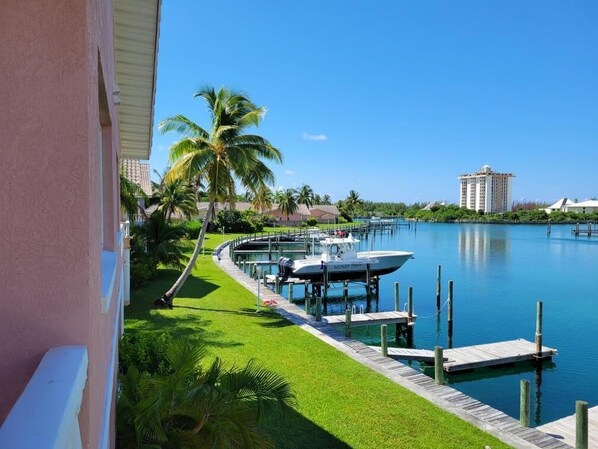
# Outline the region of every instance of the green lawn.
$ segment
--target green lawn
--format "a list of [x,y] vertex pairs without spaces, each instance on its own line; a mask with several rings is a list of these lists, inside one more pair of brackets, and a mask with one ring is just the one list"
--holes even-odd
[[297,397],[297,407],[286,416],[283,423],[270,423],[269,430],[277,448],[460,448],[483,448],[487,445],[493,449],[510,447],[349,358],[275,314],[255,314],[255,297],[218,268],[208,253],[223,240],[236,237],[209,234],[206,243],[206,257],[200,256],[196,269],[181,291],[172,310],[157,310],[152,308],[153,300],[166,290],[178,276],[178,271],[161,269],[158,279],[147,286],[132,293],[131,305],[125,309],[125,332],[151,332],[169,330],[175,335],[202,338],[213,356],[220,356],[226,363],[241,365],[253,358],[265,366],[282,374],[291,382]]

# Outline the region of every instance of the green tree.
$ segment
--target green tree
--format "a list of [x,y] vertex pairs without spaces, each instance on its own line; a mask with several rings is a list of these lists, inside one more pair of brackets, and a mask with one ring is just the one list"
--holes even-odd
[[131,181],[121,172],[120,175],[120,198],[121,210],[130,218],[134,218],[136,214],[140,211],[139,199],[147,200],[147,197],[139,185]]
[[259,212],[263,212],[268,210],[272,208],[273,200],[273,195],[271,190],[266,186],[260,186],[253,197],[251,202],[252,208]]
[[173,212],[190,219],[197,211],[197,195],[196,190],[187,182],[180,178],[168,181],[164,181],[157,192],[158,197],[158,210],[163,211],[166,215],[166,220],[170,223]]
[[159,126],[163,133],[174,131],[184,136],[170,147],[171,168],[166,176],[167,180],[180,178],[187,181],[198,180],[204,183],[209,204],[195,248],[188,264],[172,287],[160,298],[156,301],[157,305],[170,307],[174,298],[192,271],[200,252],[208,225],[213,216],[215,202],[229,202],[234,208],[237,182],[247,190],[255,192],[261,187],[274,182],[274,175],[263,160],[282,163],[282,154],[270,142],[261,136],[244,133],[249,127],[258,126],[265,113],[265,108],[255,106],[244,94],[221,87],[218,91],[210,87],[205,87],[193,96],[201,98],[206,102],[211,118],[210,131],[206,130],[183,115],[177,115],[163,120]]
[[314,203],[314,193],[312,189],[309,185],[303,184],[297,192],[297,202],[300,204],[305,204],[309,209]]
[[353,216],[357,210],[361,206],[363,202],[359,195],[359,193],[353,190],[350,190],[348,195],[343,203],[346,211],[349,215]]
[[287,221],[289,220],[289,216],[295,213],[298,209],[299,205],[297,199],[296,190],[289,188],[280,193],[278,202],[278,206],[280,211],[287,216]]
[[138,228],[145,243],[147,253],[154,261],[155,265],[161,264],[175,268],[182,269],[187,258],[184,254],[187,247],[182,240],[186,232],[184,227],[180,225],[174,225],[168,222],[163,211],[156,211]]
[[173,340],[165,354],[172,373],[148,375],[131,366],[120,379],[120,390],[117,405],[117,448],[122,449],[153,448],[173,449],[198,448],[270,448],[272,444],[263,427],[265,420],[294,403],[295,399],[290,386],[281,376],[250,361],[242,368],[234,367],[227,369],[219,358],[209,365],[204,362],[206,353],[203,347],[185,340]]
[[331,198],[328,194],[324,194],[322,197],[322,201],[321,204],[324,205],[332,205]]

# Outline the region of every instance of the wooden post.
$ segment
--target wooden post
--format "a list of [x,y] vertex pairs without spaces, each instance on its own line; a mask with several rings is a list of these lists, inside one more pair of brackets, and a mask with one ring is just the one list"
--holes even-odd
[[306,293],[305,300],[305,312],[308,314],[312,313],[311,312],[311,295],[307,294]]
[[308,296],[308,294],[309,290],[307,281],[305,281],[304,284],[304,298],[307,298]]
[[408,316],[407,329],[407,347],[411,347],[413,343],[413,325],[412,321],[413,313],[413,286],[408,288],[407,311]]
[[272,260],[272,243],[270,238],[268,238],[268,260]]
[[343,281],[343,296],[346,302],[348,295],[348,281]]
[[452,339],[453,333],[453,280],[449,280],[448,285],[448,336],[451,340]]
[[381,325],[381,352],[383,357],[388,357],[388,345],[387,330],[387,326],[388,325],[385,324]]
[[399,290],[399,284],[400,283],[396,282],[394,284],[394,309],[397,313],[400,309]]
[[370,279],[370,264],[366,264],[366,298],[369,299],[371,298]]
[[536,328],[535,338],[536,356],[539,358],[542,354],[542,313],[543,305],[542,301],[538,301],[537,304]]
[[346,309],[345,312],[345,336],[347,337],[351,337],[351,309]]
[[289,286],[288,295],[288,300],[291,304],[293,301],[293,290],[294,286],[293,283],[289,283],[288,288]]
[[275,292],[278,294],[280,294],[281,290],[280,278],[277,273],[275,276]]
[[530,427],[530,396],[529,381],[521,379],[520,384],[520,422],[521,426],[526,427]]
[[437,311],[441,310],[440,309],[441,303],[441,298],[440,300],[441,294],[441,265],[438,265],[437,269],[437,273],[436,294],[436,303]]
[[316,316],[316,321],[321,321],[322,317],[322,307],[321,298],[322,297],[318,296],[316,298],[316,313],[315,318]]
[[435,380],[436,385],[443,385],[444,383],[443,355],[443,348],[440,346],[435,346],[434,351],[434,360]]
[[263,274],[263,286],[266,287],[267,287],[267,278],[265,272]]
[[576,432],[575,449],[588,449],[588,403],[584,401],[576,401],[575,407],[576,409]]
[[246,271],[246,262],[244,259],[242,262],[242,269],[245,274]]
[[328,293],[328,271],[327,264],[324,264],[323,278],[324,288],[324,301],[328,300],[327,299]]

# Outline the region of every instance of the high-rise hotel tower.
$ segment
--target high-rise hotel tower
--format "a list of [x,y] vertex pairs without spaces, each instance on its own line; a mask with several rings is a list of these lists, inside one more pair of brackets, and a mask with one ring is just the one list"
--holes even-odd
[[492,171],[489,165],[484,165],[478,172],[471,174],[464,174],[459,177],[460,181],[460,206],[477,211],[481,210],[485,213],[497,213],[511,210],[512,186],[512,179],[515,175],[508,173],[499,173]]

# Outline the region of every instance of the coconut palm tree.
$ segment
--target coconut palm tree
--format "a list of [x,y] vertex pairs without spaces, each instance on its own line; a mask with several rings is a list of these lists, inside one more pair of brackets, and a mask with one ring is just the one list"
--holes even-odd
[[208,224],[213,217],[215,202],[228,202],[234,207],[236,196],[236,186],[237,182],[250,192],[255,192],[261,187],[274,182],[274,174],[263,161],[267,160],[282,163],[282,154],[270,142],[261,136],[243,133],[250,127],[258,126],[266,111],[261,107],[257,107],[242,93],[223,88],[216,91],[211,87],[205,87],[195,94],[194,98],[202,98],[206,103],[211,116],[211,124],[209,132],[183,115],[176,115],[163,120],[159,126],[163,133],[173,131],[180,133],[183,137],[171,146],[170,151],[171,168],[166,176],[166,180],[181,178],[188,181],[199,179],[204,182],[209,204],[196,245],[188,265],[174,284],[163,296],[156,301],[156,305],[169,306],[194,267],[204,239]]
[[281,192],[278,202],[278,206],[280,211],[287,216],[287,221],[289,220],[289,216],[293,214],[298,210],[299,206],[297,199],[296,190],[289,188]]
[[332,204],[331,199],[331,197],[327,194],[326,194],[322,196],[322,205],[330,205]]
[[256,192],[252,199],[251,203],[253,208],[257,211],[262,213],[272,208],[273,200],[273,195],[271,190],[266,186],[261,186]]
[[349,215],[353,216],[358,207],[360,207],[363,202],[359,196],[359,193],[353,190],[350,190],[348,195],[343,203]]
[[309,209],[314,203],[314,193],[312,189],[309,185],[303,184],[297,192],[297,202],[300,204],[305,204]]
[[136,214],[140,211],[140,208],[138,200],[139,198],[147,200],[147,197],[139,185],[131,181],[121,172],[120,175],[120,198],[121,210],[130,218],[134,218]]
[[160,188],[158,192],[159,198],[158,210],[165,211],[167,221],[171,223],[171,217],[173,213],[177,213],[190,219],[193,214],[197,212],[197,205],[196,201],[197,195],[196,191],[191,185],[181,178],[177,178],[161,184]]
[[154,448],[267,448],[273,447],[263,427],[265,419],[293,404],[295,399],[288,382],[276,373],[261,367],[251,360],[244,368],[233,367],[226,369],[218,357],[210,366],[204,363],[206,352],[203,347],[185,340],[175,340],[169,345],[166,356],[173,372],[169,374],[143,375],[133,366],[121,378],[121,388],[117,404],[117,447],[121,449]]

